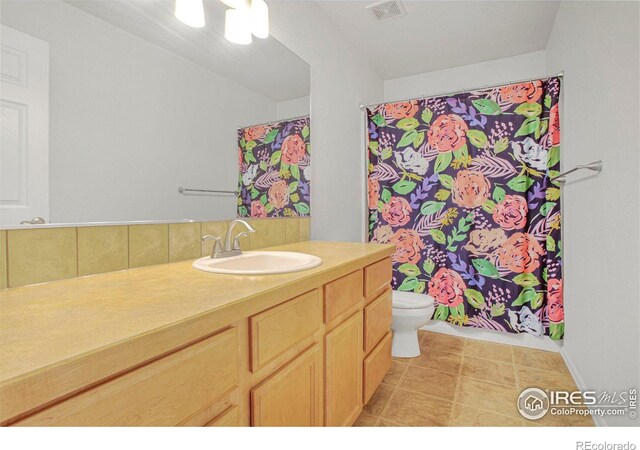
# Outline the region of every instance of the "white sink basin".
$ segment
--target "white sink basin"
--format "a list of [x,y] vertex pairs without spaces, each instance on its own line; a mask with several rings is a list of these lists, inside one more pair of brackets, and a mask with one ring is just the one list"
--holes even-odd
[[301,271],[313,268],[318,266],[323,262],[320,258],[308,254],[293,252],[267,251],[247,251],[240,255],[226,258],[212,259],[209,257],[203,257],[193,262],[193,267],[200,270],[215,273],[245,275],[258,275],[287,273]]

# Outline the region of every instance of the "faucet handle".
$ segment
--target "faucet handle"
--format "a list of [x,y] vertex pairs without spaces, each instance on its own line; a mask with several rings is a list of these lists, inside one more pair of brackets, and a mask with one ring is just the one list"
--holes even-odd
[[239,239],[242,237],[246,237],[248,236],[248,232],[242,232],[235,236],[232,250],[241,250]]
[[216,254],[221,253],[222,251],[221,237],[217,236],[209,235],[204,235],[206,236],[202,236],[201,240],[204,242],[210,240],[214,240],[214,244],[212,249],[211,258],[214,258]]

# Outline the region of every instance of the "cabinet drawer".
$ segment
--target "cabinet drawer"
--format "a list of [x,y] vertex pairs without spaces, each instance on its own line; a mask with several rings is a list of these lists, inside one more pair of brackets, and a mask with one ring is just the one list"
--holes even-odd
[[372,300],[375,295],[389,287],[392,279],[392,267],[391,258],[386,258],[364,268],[364,294],[367,300]]
[[364,351],[368,354],[385,335],[389,331],[392,320],[392,291],[389,289],[376,299],[366,306],[364,316],[364,330],[365,334]]
[[358,305],[362,300],[363,285],[362,272],[363,271],[359,270],[324,285],[324,321],[328,324],[341,315]]
[[26,426],[172,426],[180,423],[237,386],[239,381],[239,365],[237,328],[232,328],[132,371],[33,415],[16,424]]
[[320,291],[316,289],[263,312],[250,318],[251,342],[251,368],[254,373],[269,364],[279,361],[283,362],[290,357],[288,350],[308,338],[312,337],[319,328],[322,319]]
[[368,403],[371,397],[391,367],[391,352],[392,336],[390,331],[374,349],[364,362],[364,404]]
[[208,427],[236,427],[240,425],[239,406],[234,406],[228,409],[206,425]]
[[315,344],[291,362],[251,391],[251,425],[256,426],[322,426],[322,415],[323,355],[320,345]]

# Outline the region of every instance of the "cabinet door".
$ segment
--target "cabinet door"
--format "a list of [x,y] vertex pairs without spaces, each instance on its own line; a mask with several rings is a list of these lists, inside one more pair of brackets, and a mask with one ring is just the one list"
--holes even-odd
[[325,406],[325,426],[349,426],[355,421],[362,409],[362,396],[363,318],[362,311],[359,311],[326,335]]
[[251,391],[251,415],[253,426],[322,426],[322,352],[319,344],[315,344],[302,354]]

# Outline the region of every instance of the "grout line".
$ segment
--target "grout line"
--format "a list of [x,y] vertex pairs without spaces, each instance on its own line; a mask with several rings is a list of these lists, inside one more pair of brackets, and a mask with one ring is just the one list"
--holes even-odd
[[78,227],[74,227],[75,231],[75,245],[76,266],[76,270],[75,277],[79,277],[79,234]]
[[6,283],[5,288],[9,288],[10,287],[9,282],[9,266],[10,268],[9,261],[9,231],[11,230],[6,230],[4,234],[5,234],[5,269]]
[[465,339],[463,345],[463,349],[461,357],[460,365],[458,370],[458,374],[456,380],[456,388],[454,393],[454,397],[452,401],[452,405],[449,420],[449,427],[452,427],[453,413],[458,400],[459,392],[461,383],[462,375],[462,371],[464,363],[465,357],[465,349],[469,340]]

